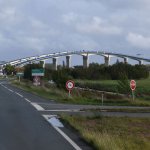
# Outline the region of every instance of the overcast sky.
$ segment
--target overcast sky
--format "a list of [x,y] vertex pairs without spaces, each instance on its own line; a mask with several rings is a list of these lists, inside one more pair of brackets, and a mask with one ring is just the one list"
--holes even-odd
[[0,60],[10,60],[21,57],[36,55],[61,51],[84,50],[99,50],[134,55],[141,54],[141,57],[145,57],[150,58],[150,0],[0,0]]

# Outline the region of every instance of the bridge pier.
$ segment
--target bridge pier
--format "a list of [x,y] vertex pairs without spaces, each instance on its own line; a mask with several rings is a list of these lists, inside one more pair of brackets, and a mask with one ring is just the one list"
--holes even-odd
[[88,68],[89,66],[89,59],[88,55],[86,56],[83,55],[83,68]]
[[105,66],[109,66],[110,60],[110,56],[104,56]]
[[66,56],[66,68],[70,68],[71,66],[71,56]]
[[41,60],[43,61],[40,61],[40,63],[43,69],[44,67],[45,69],[45,60]]
[[128,62],[128,58],[123,58],[124,60],[124,64],[127,64]]
[[141,65],[143,64],[143,61],[141,60],[138,61],[140,66]]
[[57,66],[58,62],[57,63],[57,58],[54,58],[52,59],[53,63],[53,70],[57,70]]

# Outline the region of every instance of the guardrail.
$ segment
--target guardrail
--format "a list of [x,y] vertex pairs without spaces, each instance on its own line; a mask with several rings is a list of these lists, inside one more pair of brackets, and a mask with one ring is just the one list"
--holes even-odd
[[104,94],[117,95],[123,97],[127,97],[127,95],[126,94],[122,94],[113,92],[102,91],[88,88],[75,87],[73,88],[85,91],[95,92],[99,93]]

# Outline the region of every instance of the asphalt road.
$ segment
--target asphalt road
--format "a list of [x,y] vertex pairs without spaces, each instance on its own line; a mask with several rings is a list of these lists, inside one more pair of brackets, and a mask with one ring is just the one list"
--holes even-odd
[[75,137],[77,143],[80,143],[81,147],[76,144],[70,137],[66,137],[65,133],[61,129],[61,128],[53,126],[43,117],[44,114],[41,115],[38,110],[34,102],[33,105],[29,99],[30,98],[35,101],[37,100],[38,101],[42,102],[46,101],[39,98],[39,100],[36,96],[25,93],[21,93],[21,91],[18,92],[15,88],[13,88],[6,82],[1,82],[0,87],[0,150],[63,150],[86,149],[90,149],[90,148],[78,140],[78,137]]

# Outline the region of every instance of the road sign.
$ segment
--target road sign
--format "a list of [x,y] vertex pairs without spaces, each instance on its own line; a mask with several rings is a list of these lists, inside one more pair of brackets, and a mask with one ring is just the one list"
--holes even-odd
[[75,85],[74,81],[70,80],[69,79],[66,83],[66,87],[69,92],[69,98],[70,96],[71,90],[73,89]]
[[20,82],[20,78],[24,76],[24,73],[22,72],[18,72],[17,74],[16,72],[16,76],[19,78],[19,82]]
[[40,85],[40,77],[38,76],[34,76],[33,81],[33,85],[37,85],[36,86]]
[[44,69],[32,69],[32,76],[44,76]]
[[17,75],[15,76],[21,76],[19,77],[24,76],[24,73],[23,72],[19,72],[15,74]]
[[136,87],[136,83],[135,80],[131,80],[130,83],[130,87],[132,91],[134,91]]
[[74,87],[75,86],[74,81],[70,80],[69,79],[66,83],[66,86],[67,90],[71,91]]

